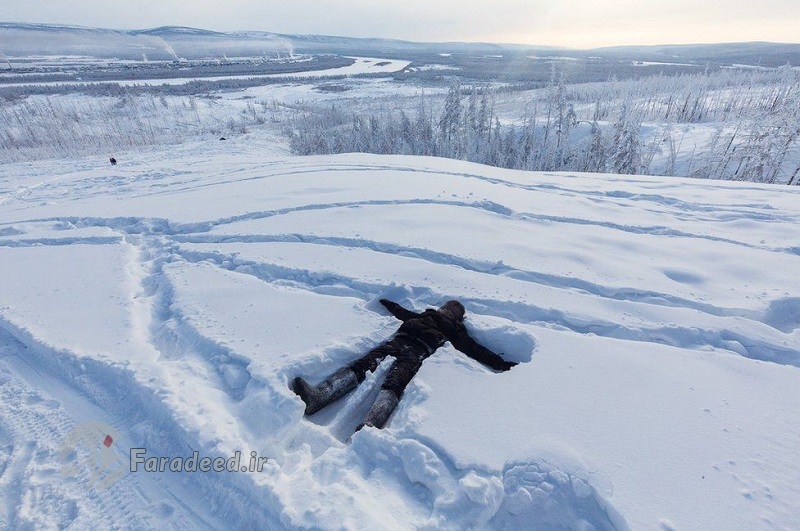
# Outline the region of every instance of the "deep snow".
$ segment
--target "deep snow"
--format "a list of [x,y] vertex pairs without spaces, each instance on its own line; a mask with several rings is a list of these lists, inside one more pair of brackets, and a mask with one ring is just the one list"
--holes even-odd
[[[234,139],[124,155],[116,167],[92,159],[7,164],[0,180],[0,527],[244,528],[741,529],[795,529],[800,527],[800,396],[800,298],[797,279],[800,262],[800,188],[679,179],[515,172],[442,159],[361,155],[299,158],[282,154],[251,135]],[[419,310],[455,297],[466,303],[468,327],[479,341],[521,364],[509,372],[495,375],[448,346],[426,361],[385,430],[362,430],[348,441],[388,364],[340,403],[306,420],[287,382],[299,374],[316,381],[390,336],[398,324],[376,301],[383,296]],[[129,448],[144,448],[154,456],[225,456],[254,453],[271,458],[262,472],[187,473],[127,471]],[[64,443],[88,422],[110,428],[115,443],[104,451],[121,477],[107,486]]]

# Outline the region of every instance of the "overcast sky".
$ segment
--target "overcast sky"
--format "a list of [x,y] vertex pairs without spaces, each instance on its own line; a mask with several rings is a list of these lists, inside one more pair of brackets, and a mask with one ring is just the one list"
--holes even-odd
[[746,41],[800,42],[800,0],[484,0],[287,0],[283,2],[262,0],[2,0],[0,20],[11,22],[40,22],[123,29],[178,25],[223,31],[258,30],[286,33],[319,34],[365,37],[381,37],[420,41],[475,41],[538,44],[584,48],[610,45],[725,42]]

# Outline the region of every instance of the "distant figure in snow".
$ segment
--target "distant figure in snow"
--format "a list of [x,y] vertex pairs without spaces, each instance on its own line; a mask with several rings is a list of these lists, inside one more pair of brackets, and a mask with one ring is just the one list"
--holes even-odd
[[340,369],[317,386],[312,386],[299,376],[293,380],[292,389],[306,403],[305,414],[311,415],[347,394],[365,379],[367,371],[374,371],[385,356],[391,356],[395,359],[376,399],[357,431],[364,426],[383,427],[399,402],[404,390],[420,368],[424,360],[448,341],[457,349],[473,359],[497,371],[506,371],[518,364],[506,360],[472,339],[463,323],[465,308],[460,302],[453,300],[447,302],[438,309],[428,309],[421,313],[410,311],[391,301],[382,298],[380,302],[390,313],[403,322],[394,336],[345,368]]
[[117,160],[113,157],[112,156],[109,160],[112,166],[117,164]]

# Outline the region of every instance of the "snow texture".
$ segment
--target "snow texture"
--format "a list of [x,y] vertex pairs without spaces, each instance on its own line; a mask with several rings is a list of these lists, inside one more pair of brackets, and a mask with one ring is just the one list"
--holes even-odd
[[[796,282],[800,261],[800,189],[728,182],[508,171],[443,159],[357,155],[298,158],[281,155],[251,136],[125,155],[114,168],[88,159],[5,165],[0,187],[0,528],[138,528],[511,529],[798,529],[800,500],[800,302]],[[447,346],[426,361],[384,430],[367,428],[353,435],[388,368],[388,361],[342,401],[307,419],[288,382],[298,374],[315,383],[389,337],[398,324],[377,302],[382,297],[420,311],[455,297],[467,306],[467,326],[476,339],[519,365],[507,373],[493,373]],[[252,451],[269,459],[261,472],[129,472],[129,449],[144,448],[153,456],[249,456]],[[108,425],[110,477],[83,472],[63,446],[76,428]]]

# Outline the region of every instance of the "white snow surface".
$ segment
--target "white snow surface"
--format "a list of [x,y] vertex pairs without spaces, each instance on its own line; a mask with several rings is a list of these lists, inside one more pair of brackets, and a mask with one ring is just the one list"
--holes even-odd
[[[250,135],[235,139],[126,154],[115,167],[90,159],[7,164],[0,174],[0,528],[271,529],[800,529],[800,284],[800,188],[650,177],[518,172],[435,158],[363,155],[300,158],[284,155]],[[419,311],[456,297],[467,306],[467,327],[478,341],[520,365],[496,374],[447,345],[426,361],[385,429],[366,428],[352,436],[391,361],[387,360],[350,395],[308,419],[288,383],[299,374],[315,383],[391,336],[399,323],[376,302],[384,297]],[[88,422],[112,427],[121,477],[109,486],[95,483],[90,473],[63,474],[72,457],[61,451],[70,431]],[[270,458],[262,472],[130,472],[129,449],[145,448],[148,456],[262,456]]]

